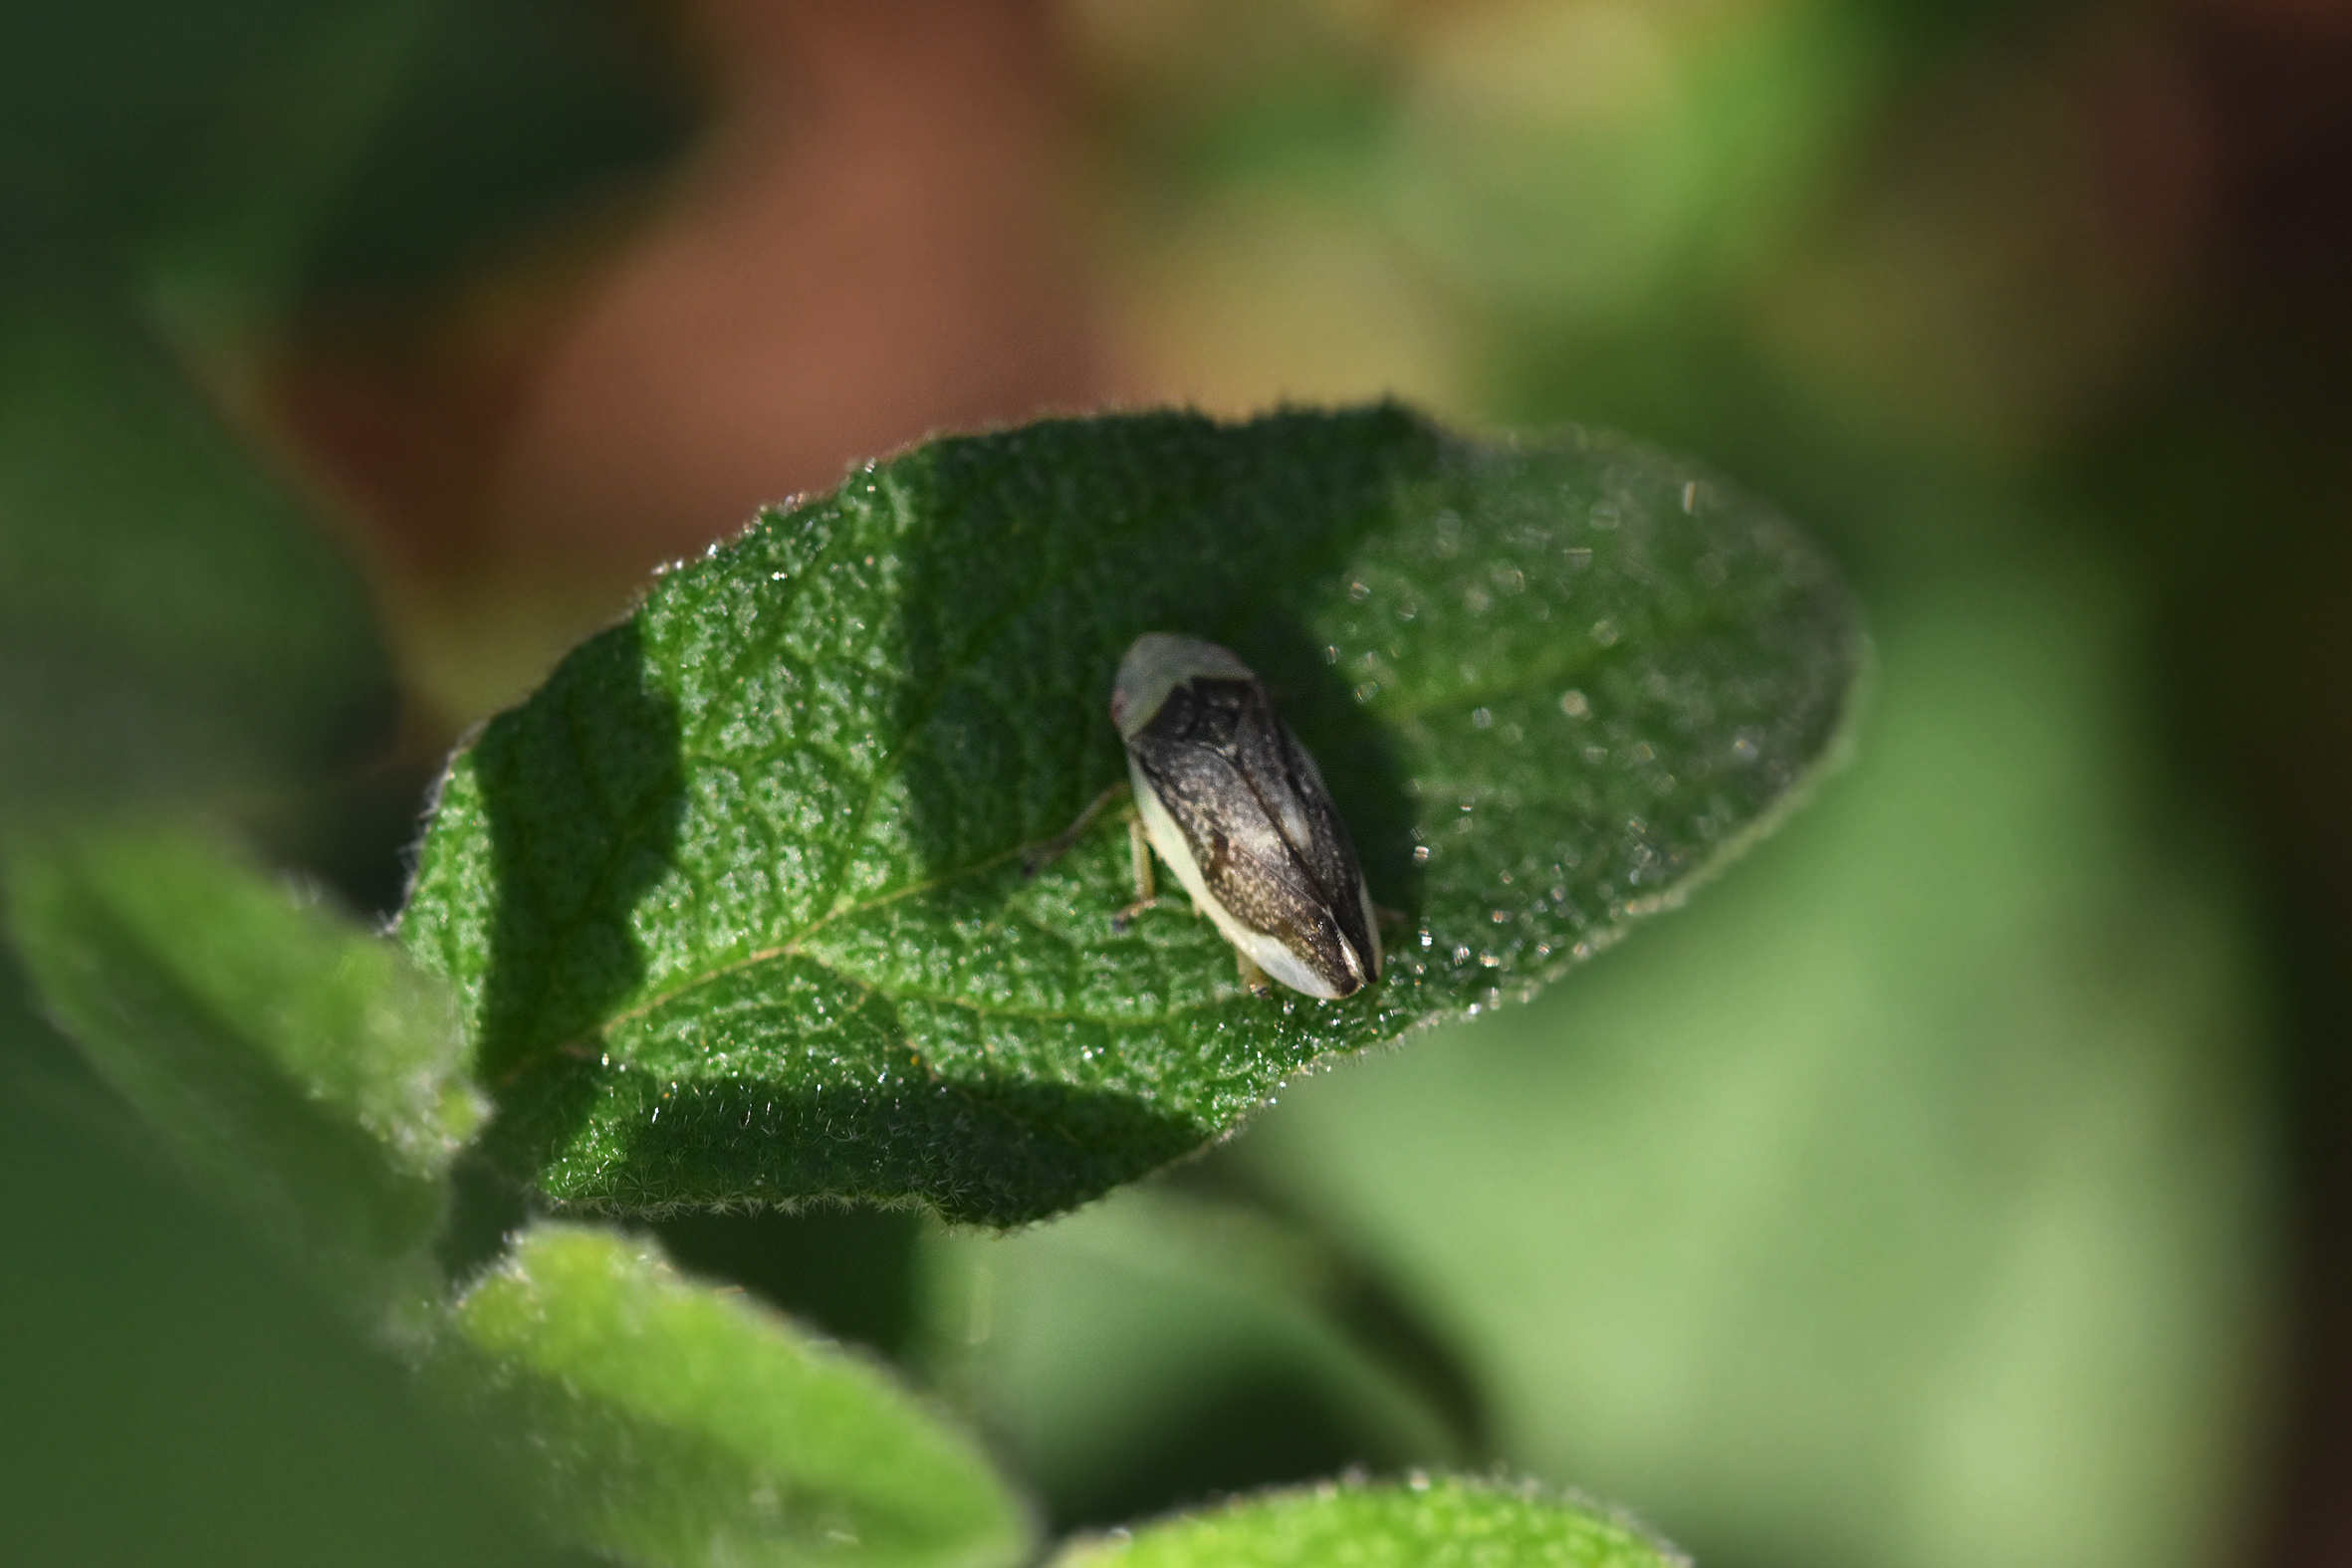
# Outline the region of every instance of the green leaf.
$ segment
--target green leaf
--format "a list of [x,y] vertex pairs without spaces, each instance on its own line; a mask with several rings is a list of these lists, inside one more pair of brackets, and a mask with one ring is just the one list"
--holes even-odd
[[1024,1513],[972,1444],[921,1408],[883,1372],[752,1305],[740,1291],[699,1286],[672,1273],[651,1244],[592,1230],[546,1225],[524,1233],[507,1262],[472,1288],[454,1310],[452,1343],[433,1373],[540,1499],[547,1524],[561,1536],[636,1564],[831,1563],[972,1568],[1023,1561],[1030,1547]]
[[219,140],[233,139],[242,96],[299,56],[321,13],[335,10],[314,0],[225,0],[215,5],[117,0],[19,0],[0,11],[0,197],[9,203],[15,241],[54,214],[82,228],[135,229]]
[[[1218,1137],[1307,1063],[1534,989],[1676,896],[1768,822],[1833,738],[1861,645],[1834,574],[1783,521],[1685,463],[1607,439],[1500,451],[1465,443],[1389,406],[1223,425],[1179,413],[1055,422],[919,447],[666,574],[632,617],[579,648],[529,703],[496,719],[450,767],[402,929],[420,960],[458,985],[486,1074],[500,1085],[502,1155],[559,1201],[631,1210],[834,1197],[926,1201],[950,1218],[1006,1224],[1067,1208]],[[1321,768],[1356,839],[1375,899],[1405,912],[1383,983],[1339,1005],[1249,996],[1213,928],[1174,903],[1114,932],[1110,915],[1130,899],[1123,832],[1109,819],[1044,874],[1025,878],[1018,851],[1062,829],[1124,767],[1104,706],[1113,666],[1133,636],[1160,627],[1225,641],[1261,672]]]
[[287,1259],[195,1193],[128,1113],[24,1007],[14,958],[0,945],[0,1191],[9,1195],[7,1281],[0,1291],[0,1506],[10,1562],[47,1565],[171,1564],[176,1568],[532,1568],[555,1561],[520,1508],[486,1481],[416,1402],[405,1370],[369,1347],[307,1289]]
[[619,180],[648,176],[680,150],[693,124],[682,59],[652,13],[628,0],[430,0],[405,6],[402,68],[306,241],[302,281],[313,291],[443,285],[499,247],[607,191]]
[[1401,1484],[1336,1484],[1267,1495],[1075,1544],[1054,1559],[1055,1568],[1293,1568],[1296,1565],[1342,1563],[1361,1568],[1687,1568],[1687,1559],[1624,1519],[1527,1487],[1464,1478],[1416,1475]]
[[55,281],[0,291],[0,806],[16,811],[113,799],[252,791],[312,776],[378,728],[391,712],[390,674],[363,588],[350,565],[201,403],[175,365],[121,308],[80,285]]
[[132,251],[202,283],[256,291],[269,306],[287,284],[438,283],[532,222],[595,194],[615,177],[642,174],[679,147],[689,122],[681,64],[659,24],[626,0],[17,0],[0,13],[0,191],[14,224],[0,244],[95,243],[112,263]]
[[460,1075],[464,1040],[445,993],[393,944],[268,879],[205,838],[152,828],[89,831],[13,846],[6,889],[13,931],[46,1003],[98,1069],[182,1158],[369,1309],[407,1305],[431,1285],[429,1247],[444,1212],[446,1166],[482,1118],[480,1101]]

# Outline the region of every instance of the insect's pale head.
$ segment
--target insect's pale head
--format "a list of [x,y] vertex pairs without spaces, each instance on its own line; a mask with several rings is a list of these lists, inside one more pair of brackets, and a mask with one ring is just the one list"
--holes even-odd
[[1155,716],[1173,689],[1199,676],[1255,681],[1254,672],[1228,649],[1202,639],[1154,631],[1138,637],[1125,654],[1115,674],[1109,712],[1123,739],[1131,738]]

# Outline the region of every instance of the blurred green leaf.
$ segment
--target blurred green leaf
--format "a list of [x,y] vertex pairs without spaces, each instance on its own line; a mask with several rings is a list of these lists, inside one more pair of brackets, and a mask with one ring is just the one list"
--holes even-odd
[[170,285],[253,310],[286,307],[291,290],[446,283],[459,269],[622,177],[651,169],[679,149],[691,120],[683,69],[649,9],[621,0],[220,0],[215,5],[20,0],[0,14],[0,190],[18,221],[13,239],[89,248],[110,263],[157,264]]
[[443,283],[537,225],[605,191],[614,181],[651,172],[679,150],[693,121],[680,58],[656,25],[657,9],[626,0],[435,0],[415,6],[400,77],[305,241],[300,282],[313,291]]
[[475,1285],[454,1308],[452,1343],[432,1373],[540,1499],[547,1524],[565,1538],[632,1563],[665,1565],[837,1564],[978,1567],[1023,1561],[1030,1549],[1024,1512],[973,1445],[920,1407],[882,1372],[751,1305],[740,1292],[697,1285],[673,1274],[650,1243],[589,1230],[545,1225],[522,1234],[506,1263]]
[[1475,1464],[1485,1436],[1467,1371],[1450,1362],[1441,1340],[1359,1264],[1312,1235],[1232,1201],[1202,1199],[1155,1184],[1124,1190],[1067,1218],[1012,1235],[932,1232],[922,1248],[933,1366],[1042,1495],[1058,1526],[1102,1526],[1209,1495],[1307,1479],[1352,1465]]
[[1057,1568],[1294,1568],[1298,1565],[1343,1563],[1358,1568],[1679,1568],[1686,1559],[1630,1523],[1582,1503],[1551,1497],[1531,1488],[1456,1477],[1417,1475],[1404,1484],[1334,1484],[1257,1497],[1073,1545],[1053,1560]]
[[300,58],[318,16],[335,11],[315,0],[222,0],[215,4],[146,0],[17,0],[0,11],[0,194],[15,221],[7,238],[20,241],[48,220],[86,231],[118,234],[143,226],[235,118],[241,99]]
[[415,1404],[403,1370],[368,1349],[304,1287],[292,1263],[195,1192],[158,1154],[131,1114],[75,1064],[71,1052],[25,1006],[13,957],[0,947],[0,1191],[8,1194],[8,1261],[0,1304],[0,1511],[9,1562],[66,1568],[171,1563],[179,1568],[401,1568],[423,1562],[455,1568],[529,1568],[554,1561],[519,1508],[486,1484]]
[[166,795],[179,798],[276,785],[313,774],[389,719],[391,679],[364,590],[346,559],[257,468],[151,339],[118,308],[79,284],[19,279],[0,295],[0,811]]
[[408,1306],[436,1285],[426,1250],[442,1220],[447,1164],[481,1120],[481,1103],[460,1075],[463,1041],[444,991],[391,943],[277,885],[205,839],[158,829],[64,833],[12,846],[7,889],[11,926],[48,1005],[99,1070],[179,1156],[371,1310]]
[[[1497,452],[1455,441],[1393,406],[1224,425],[1172,413],[1054,423],[920,447],[667,574],[633,617],[588,642],[454,761],[423,848],[402,935],[425,964],[458,984],[486,1075],[499,1084],[505,1158],[559,1200],[628,1210],[836,1197],[925,1200],[949,1217],[1005,1224],[1066,1208],[1220,1136],[1300,1066],[1531,989],[1598,949],[1761,831],[1827,748],[1861,645],[1834,574],[1779,518],[1682,462],[1606,439]],[[1210,923],[1165,906],[1114,932],[1110,915],[1130,899],[1124,837],[1110,820],[1043,875],[1025,878],[1017,851],[1061,829],[1124,766],[1103,703],[1127,642],[1160,627],[1229,643],[1260,671],[1329,780],[1378,899],[1408,913],[1382,983],[1337,1006],[1249,996]]]
[[664,164],[681,146],[693,120],[679,51],[670,47],[654,10],[625,0],[379,0],[314,7],[305,48],[270,79],[242,94],[194,174],[178,182],[138,256],[182,329],[211,334],[268,331],[304,306],[382,306],[387,295],[434,299],[473,269],[546,245],[552,226],[611,220],[597,205]]
[[2044,550],[2013,549],[1874,605],[1879,678],[1860,756],[1799,820],[1691,911],[1536,1004],[1290,1089],[1247,1139],[1223,1150],[1389,1265],[1484,1370],[1504,1458],[1627,1502],[1700,1556],[1844,1568],[2193,1568],[2240,1547],[2241,1481],[2259,1461],[2264,1353],[2275,1318],[2277,1151],[2259,1046],[2263,1013],[2248,932],[2219,845],[2154,802],[2130,626],[2113,585]]

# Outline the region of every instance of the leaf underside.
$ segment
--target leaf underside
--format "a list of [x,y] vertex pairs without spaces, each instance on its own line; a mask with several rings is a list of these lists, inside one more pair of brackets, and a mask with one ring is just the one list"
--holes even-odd
[[[482,1074],[500,1099],[496,1152],[560,1203],[625,1211],[828,1200],[928,1203],[951,1220],[1012,1224],[1063,1210],[1217,1138],[1318,1055],[1357,1049],[1532,989],[1593,952],[1750,839],[1824,754],[1839,723],[1863,647],[1836,574],[1780,518],[1692,465],[1604,437],[1506,451],[1466,443],[1391,405],[1222,424],[1174,412],[1058,422],[932,443],[857,472],[831,496],[760,516],[746,533],[658,578],[635,614],[577,649],[528,703],[495,719],[452,763],[424,843],[401,934],[462,996]],[[1400,912],[1382,982],[1339,1004],[1250,996],[1214,928],[1174,899],[1114,931],[1110,915],[1131,899],[1123,828],[1108,814],[1062,859],[1027,877],[1018,851],[1061,830],[1125,766],[1104,706],[1119,654],[1153,628],[1225,642],[1255,667],[1329,782],[1379,903]]]

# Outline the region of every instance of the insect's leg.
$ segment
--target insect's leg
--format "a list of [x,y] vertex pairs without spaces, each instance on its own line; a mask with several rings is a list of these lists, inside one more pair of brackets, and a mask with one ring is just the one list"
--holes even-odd
[[1133,902],[1113,916],[1113,929],[1122,931],[1134,917],[1157,903],[1156,886],[1152,862],[1152,852],[1138,812],[1131,810],[1126,815],[1132,874],[1137,895]]
[[1089,802],[1069,826],[1054,838],[1023,850],[1022,857],[1024,875],[1032,876],[1072,847],[1100,813],[1113,799],[1130,788],[1128,782],[1120,781],[1106,787]]
[[1264,998],[1272,996],[1272,984],[1262,969],[1248,954],[1237,947],[1235,951],[1237,959],[1240,981],[1243,987],[1256,997]]
[[1153,866],[1153,853],[1139,813],[1130,810],[1126,819],[1128,833],[1132,876],[1139,902],[1146,904],[1156,902],[1156,884]]

